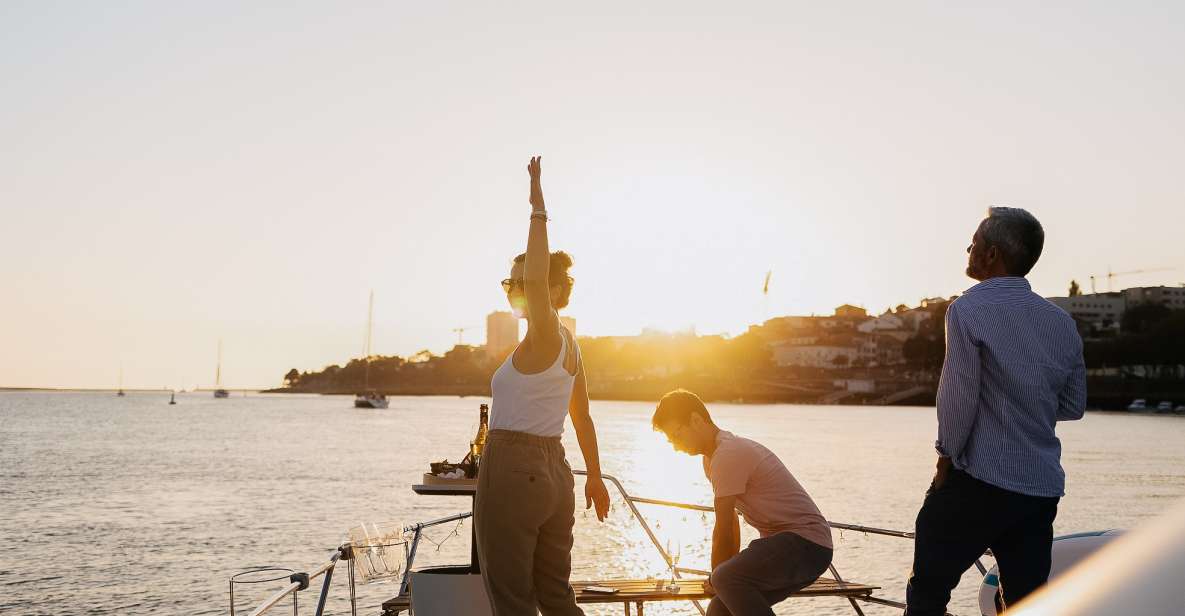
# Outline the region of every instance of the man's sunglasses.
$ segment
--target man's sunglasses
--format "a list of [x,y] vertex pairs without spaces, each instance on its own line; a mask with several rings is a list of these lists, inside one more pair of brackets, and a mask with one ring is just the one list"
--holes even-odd
[[[508,278],[502,280],[501,283],[504,292],[508,293],[517,288],[520,289],[524,288],[524,279],[516,279]],[[568,285],[570,286],[574,283],[574,279],[570,275],[567,278]]]

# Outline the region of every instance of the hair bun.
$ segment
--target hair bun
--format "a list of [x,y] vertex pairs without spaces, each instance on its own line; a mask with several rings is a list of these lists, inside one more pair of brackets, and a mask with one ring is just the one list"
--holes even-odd
[[573,258],[567,252],[560,250],[562,251],[556,251],[551,254],[551,261],[550,263],[553,268],[558,268],[566,272],[573,264]]

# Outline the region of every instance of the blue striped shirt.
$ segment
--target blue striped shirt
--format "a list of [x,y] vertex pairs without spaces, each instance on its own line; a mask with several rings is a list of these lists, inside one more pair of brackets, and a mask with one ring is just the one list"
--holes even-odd
[[1065,475],[1060,463],[1061,444],[1055,433],[1056,421],[1082,419],[1086,401],[1085,369],[1081,339],[1071,316],[1032,291],[1026,278],[1000,277],[981,282],[949,305],[946,317],[946,354],[937,397],[938,451],[950,457],[954,467],[997,487],[1027,495],[1055,497],[1063,496]]

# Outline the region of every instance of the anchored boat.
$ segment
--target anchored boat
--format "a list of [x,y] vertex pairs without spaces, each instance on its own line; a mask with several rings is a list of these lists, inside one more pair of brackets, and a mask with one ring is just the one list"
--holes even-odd
[[386,409],[389,405],[389,401],[385,395],[369,387],[369,369],[371,354],[373,323],[373,304],[374,294],[372,290],[369,299],[367,333],[364,354],[365,369],[364,376],[364,392],[356,394],[354,404],[355,408],[363,408]]

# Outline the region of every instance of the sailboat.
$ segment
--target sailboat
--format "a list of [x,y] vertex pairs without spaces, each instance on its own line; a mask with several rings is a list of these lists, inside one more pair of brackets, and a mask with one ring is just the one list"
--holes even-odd
[[221,372],[222,350],[222,342],[220,338],[218,346],[218,361],[216,371],[216,388],[213,394],[215,398],[229,398],[229,392],[225,389],[221,388],[220,380]]
[[122,387],[123,383],[123,370],[122,365],[120,369],[119,383],[119,387],[117,393],[117,397],[125,397],[126,395]]
[[369,388],[369,366],[371,354],[373,323],[373,291],[371,291],[369,300],[367,334],[366,343],[364,352],[365,362],[364,392],[356,394],[354,404],[355,408],[367,408],[386,409],[389,405],[389,401],[385,395]]

